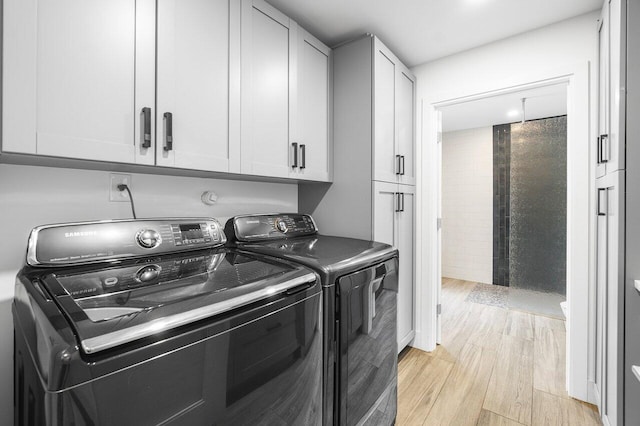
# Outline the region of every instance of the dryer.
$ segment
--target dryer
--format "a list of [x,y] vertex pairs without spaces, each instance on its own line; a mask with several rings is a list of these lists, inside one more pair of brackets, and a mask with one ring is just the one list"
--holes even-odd
[[225,226],[225,234],[235,246],[253,253],[271,256],[304,265],[319,274],[323,290],[324,332],[323,355],[323,425],[389,425],[394,424],[397,410],[397,302],[398,280],[398,251],[387,244],[355,239],[320,235],[312,216],[300,214],[241,215],[230,219]]

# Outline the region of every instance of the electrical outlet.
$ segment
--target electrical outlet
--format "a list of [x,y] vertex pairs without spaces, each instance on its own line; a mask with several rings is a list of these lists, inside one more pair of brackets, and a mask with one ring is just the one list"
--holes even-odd
[[127,185],[131,191],[133,190],[132,185],[132,178],[130,174],[110,173],[109,200],[115,202],[129,202],[129,196],[126,190],[121,192],[118,188],[118,185],[123,184]]

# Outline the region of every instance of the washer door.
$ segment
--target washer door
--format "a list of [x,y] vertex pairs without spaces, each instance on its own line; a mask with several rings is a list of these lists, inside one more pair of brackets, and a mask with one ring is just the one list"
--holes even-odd
[[337,293],[339,308],[337,323],[339,332],[338,341],[338,374],[339,378],[336,410],[336,415],[341,424],[353,425],[358,424],[365,424],[370,420],[380,424],[391,424],[395,418],[397,409],[397,295],[398,286],[397,271],[397,257],[382,264],[339,278],[337,285]]

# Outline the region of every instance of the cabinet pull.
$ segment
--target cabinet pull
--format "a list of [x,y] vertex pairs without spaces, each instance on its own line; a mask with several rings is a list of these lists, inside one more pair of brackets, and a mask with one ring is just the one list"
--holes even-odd
[[403,154],[401,157],[401,175],[405,175],[405,157]]
[[300,152],[301,162],[300,169],[304,169],[306,166],[306,145],[304,144],[300,144]]
[[171,151],[173,148],[172,125],[172,112],[165,112],[163,118],[164,116],[164,122],[165,138],[163,147],[164,151]]
[[608,134],[604,134],[600,136],[600,163],[604,163],[608,162],[609,158]]
[[151,108],[147,107],[143,107],[141,113],[141,117],[142,121],[141,128],[142,126],[141,147],[143,148],[147,148],[151,147]]
[[298,143],[294,143],[296,142],[292,143],[293,151],[293,162],[292,166],[293,168],[297,168],[298,166]]
[[396,155],[396,175],[400,175],[401,173],[401,157],[400,155]]
[[400,193],[395,191],[394,196],[395,212],[400,212]]
[[600,216],[606,216],[606,210],[604,213],[601,209],[603,203],[601,201],[601,194],[604,193],[606,194],[606,188],[598,188],[597,203],[597,215]]
[[405,193],[401,192],[403,193],[400,193],[401,199],[401,212],[404,212],[405,208]]

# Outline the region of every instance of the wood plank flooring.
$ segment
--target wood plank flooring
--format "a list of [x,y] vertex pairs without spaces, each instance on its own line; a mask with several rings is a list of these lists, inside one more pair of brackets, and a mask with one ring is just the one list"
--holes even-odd
[[595,407],[569,397],[565,390],[565,350],[566,334],[564,321],[512,310],[464,301],[476,283],[452,279],[443,279],[442,296],[442,344],[433,352],[429,353],[413,348],[406,349],[400,356],[398,371],[398,406],[397,425],[438,425],[525,426],[552,425],[585,426],[601,424]]

